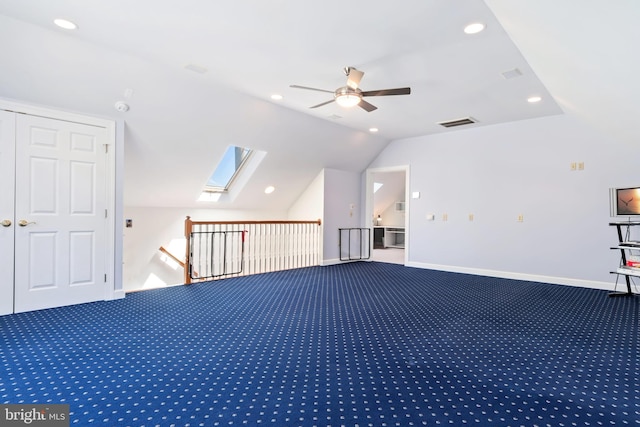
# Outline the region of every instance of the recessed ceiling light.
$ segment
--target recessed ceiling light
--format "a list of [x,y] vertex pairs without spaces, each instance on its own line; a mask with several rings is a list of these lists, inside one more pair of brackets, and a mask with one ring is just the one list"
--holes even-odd
[[369,127],[369,132],[374,133],[379,131],[380,130],[376,127],[371,127],[370,129]]
[[282,100],[283,98],[283,96],[279,94],[273,94],[272,96],[271,94],[271,99],[274,100]]
[[76,24],[72,22],[65,19],[62,19],[58,18],[53,21],[55,25],[56,25],[64,29],[73,30],[77,29],[78,28]]
[[485,28],[485,24],[481,23],[473,23],[468,25],[464,28],[464,32],[467,34],[475,34],[480,32],[484,30]]
[[532,96],[527,99],[527,101],[530,103],[536,103],[541,101],[543,99],[539,96]]
[[267,194],[270,194],[274,192],[275,191],[275,187],[273,186],[270,186],[266,187],[264,191],[266,195]]

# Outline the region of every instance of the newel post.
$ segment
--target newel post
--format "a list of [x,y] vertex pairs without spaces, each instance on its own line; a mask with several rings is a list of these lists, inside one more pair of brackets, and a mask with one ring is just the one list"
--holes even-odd
[[185,220],[185,230],[186,246],[185,261],[184,270],[185,284],[191,284],[191,262],[190,257],[191,259],[190,246],[191,248],[190,242],[192,231],[193,223],[190,217],[191,216],[187,216]]

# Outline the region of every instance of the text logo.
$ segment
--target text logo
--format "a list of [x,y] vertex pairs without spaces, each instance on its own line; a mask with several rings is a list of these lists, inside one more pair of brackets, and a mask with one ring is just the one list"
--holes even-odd
[[70,423],[69,416],[70,409],[68,404],[2,404],[0,407],[0,426],[24,426],[47,427],[69,427]]

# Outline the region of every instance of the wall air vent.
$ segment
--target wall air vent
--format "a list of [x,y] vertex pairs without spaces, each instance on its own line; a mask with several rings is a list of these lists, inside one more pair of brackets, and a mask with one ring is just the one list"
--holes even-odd
[[472,124],[477,122],[476,120],[470,117],[466,117],[466,118],[457,119],[448,121],[440,122],[437,123],[442,126],[447,128],[460,126]]

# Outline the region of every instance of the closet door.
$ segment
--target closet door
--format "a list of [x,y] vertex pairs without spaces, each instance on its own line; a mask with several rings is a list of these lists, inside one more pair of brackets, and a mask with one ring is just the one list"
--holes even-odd
[[106,170],[107,156],[104,149],[108,141],[106,128],[53,119],[20,114],[16,116],[15,222],[15,312],[20,312],[87,302],[105,299],[106,293],[107,224],[106,215]]
[[13,313],[14,291],[14,232],[15,228],[14,211],[15,140],[15,113],[0,110],[0,236],[0,315]]

